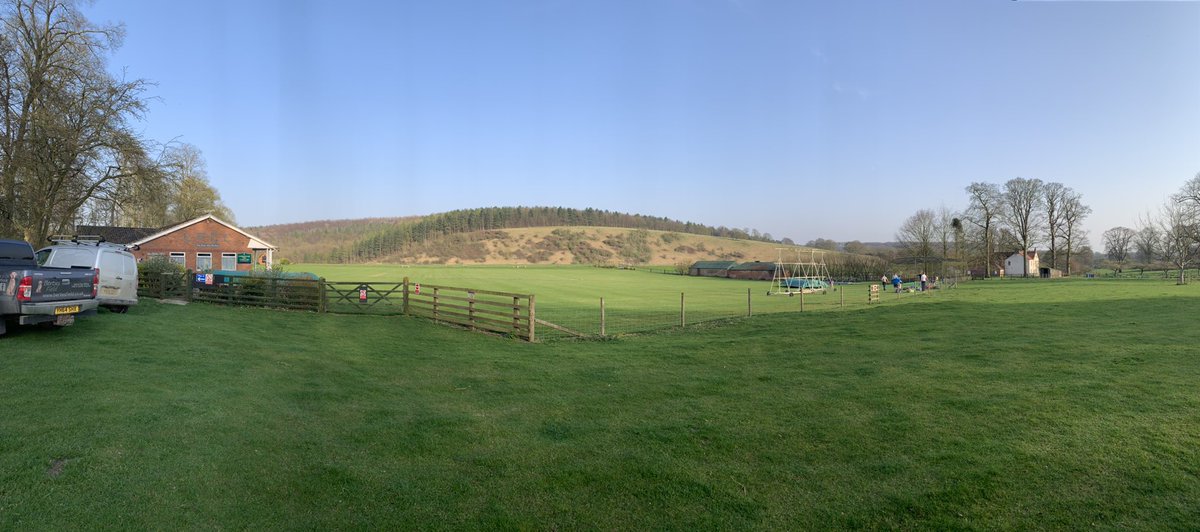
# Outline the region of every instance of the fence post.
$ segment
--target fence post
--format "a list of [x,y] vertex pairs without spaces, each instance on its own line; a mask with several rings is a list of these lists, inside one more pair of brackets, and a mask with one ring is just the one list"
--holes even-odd
[[520,332],[519,313],[520,307],[519,303],[520,297],[513,295],[513,307],[512,311],[513,327],[513,334],[519,334]]
[[606,336],[606,319],[605,304],[605,300],[602,296],[600,299],[600,336],[602,337]]
[[403,279],[402,306],[402,314],[407,316],[409,313],[409,290],[410,286],[409,281],[409,277],[405,276]]
[[751,289],[747,287],[747,317],[752,317],[752,306]]
[[434,321],[438,321],[438,312],[439,296],[438,298],[439,290],[437,287],[434,287],[432,297],[432,308],[433,317]]
[[686,322],[685,315],[686,317],[685,306],[685,294],[681,291],[680,306],[680,327],[682,328],[686,326]]
[[319,297],[318,303],[319,307],[318,311],[322,313],[328,312],[327,289],[325,278],[321,277],[318,281]]
[[531,343],[535,341],[535,325],[536,321],[535,302],[535,295],[531,294],[528,297],[529,304],[528,339]]
[[475,315],[476,313],[474,292],[468,290],[468,321],[470,324],[470,330],[476,330],[474,325],[475,321]]
[[843,287],[839,292],[839,308],[844,309],[844,291],[845,287],[843,285]]
[[805,293],[803,288],[801,288],[799,292],[800,294],[800,312],[804,312],[804,295]]

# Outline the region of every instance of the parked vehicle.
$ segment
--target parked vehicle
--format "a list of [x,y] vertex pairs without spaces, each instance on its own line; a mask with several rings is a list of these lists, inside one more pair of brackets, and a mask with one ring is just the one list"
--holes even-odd
[[127,311],[129,306],[137,304],[138,271],[136,259],[125,245],[108,243],[97,237],[55,237],[51,239],[55,244],[37,251],[37,262],[44,267],[57,268],[93,268],[99,271],[99,286],[96,299],[99,305],[119,313]]
[[5,334],[9,320],[24,325],[47,323],[59,327],[73,324],[76,317],[95,314],[98,304],[95,298],[99,282],[98,272],[92,268],[48,268],[38,267],[32,245],[18,240],[0,240],[0,334]]

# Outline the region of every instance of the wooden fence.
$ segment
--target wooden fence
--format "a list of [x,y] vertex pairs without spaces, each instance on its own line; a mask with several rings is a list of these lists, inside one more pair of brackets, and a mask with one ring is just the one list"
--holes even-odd
[[320,280],[213,274],[203,280],[204,274],[198,276],[191,273],[143,273],[139,275],[139,296],[166,299],[178,299],[211,303],[349,314],[406,315],[419,316],[472,329],[508,335],[532,342],[536,340],[536,323],[546,323],[536,318],[535,297],[531,295],[477,289],[427,285],[423,287],[406,279],[400,282],[333,282]]
[[332,282],[323,280],[325,299],[322,308],[323,312],[355,314],[398,314],[419,316],[472,329],[510,335],[530,341],[536,341],[536,326],[535,295],[520,294],[479,289],[429,285],[423,286],[406,278],[400,282]]
[[138,286],[137,293],[139,297],[147,297],[161,299],[176,299],[189,300],[192,291],[190,284],[190,272],[179,273],[173,272],[150,273],[146,272],[139,272]]

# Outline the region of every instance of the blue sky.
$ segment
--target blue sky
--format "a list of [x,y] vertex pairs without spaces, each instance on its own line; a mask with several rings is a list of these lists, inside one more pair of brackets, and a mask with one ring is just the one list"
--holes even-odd
[[176,139],[199,146],[208,161],[210,177],[243,226],[340,218],[411,215],[485,206],[538,205],[609,209],[761,231],[792,239],[892,240],[899,223],[920,208],[964,208],[968,183],[1023,177],[1062,182],[1082,193],[1094,212],[1088,224],[1094,245],[1107,227],[1132,224],[1200,170],[1200,3],[975,1],[919,2],[814,2],[741,0],[291,1],[98,1],[86,10],[94,21],[124,22],[127,38],[111,60],[112,70],[157,82],[143,134],[159,141]]

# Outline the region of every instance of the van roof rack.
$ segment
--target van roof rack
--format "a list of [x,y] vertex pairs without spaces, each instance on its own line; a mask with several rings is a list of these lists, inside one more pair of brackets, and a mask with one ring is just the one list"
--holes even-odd
[[53,235],[47,238],[51,242],[58,244],[73,244],[118,247],[124,250],[131,251],[139,249],[139,246],[131,246],[124,244],[120,244],[107,242],[103,236],[99,235]]

